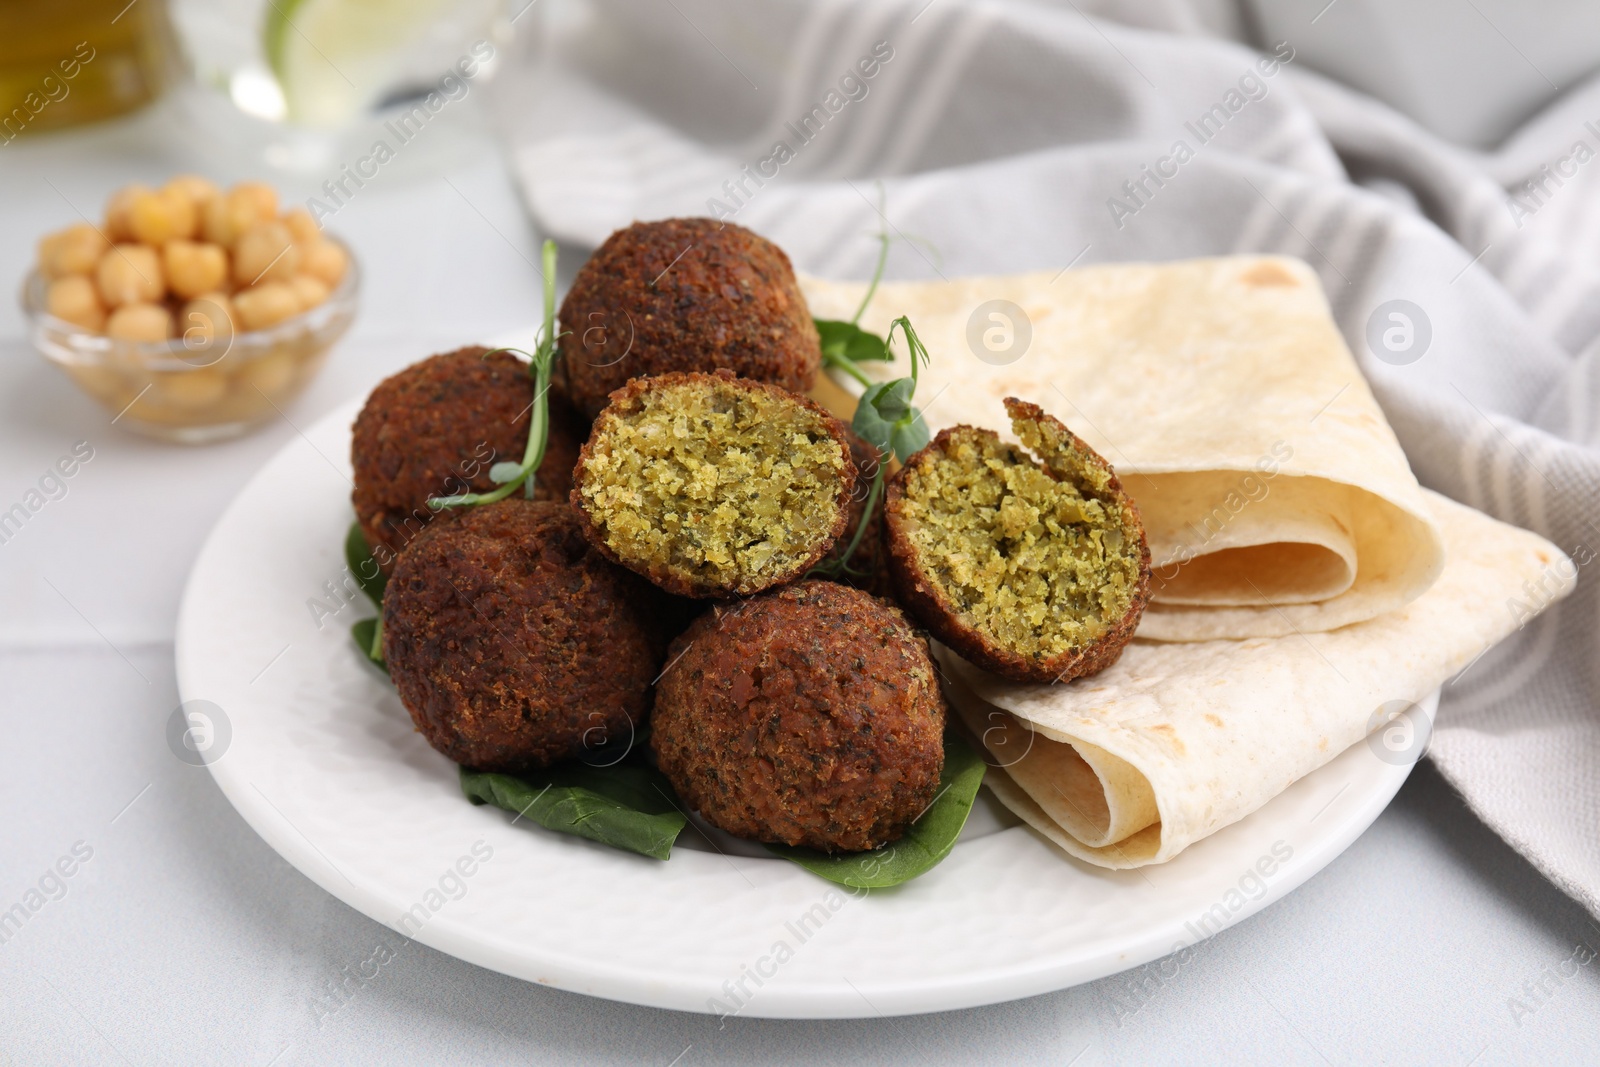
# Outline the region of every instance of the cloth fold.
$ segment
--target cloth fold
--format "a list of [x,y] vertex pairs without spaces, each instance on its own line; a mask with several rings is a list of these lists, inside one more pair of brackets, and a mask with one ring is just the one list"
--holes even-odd
[[1141,28],[1104,20],[1091,5],[958,0],[778,1],[735,11],[709,0],[645,6],[600,0],[542,11],[526,55],[495,84],[495,103],[514,170],[539,228],[586,247],[634,219],[693,213],[730,219],[775,239],[807,273],[851,280],[870,274],[880,225],[897,238],[888,273],[895,279],[950,277],[1249,252],[1298,255],[1318,272],[1338,322],[1423,485],[1553,540],[1577,564],[1577,590],[1447,683],[1429,755],[1476,813],[1565,891],[1600,917],[1600,585],[1590,565],[1600,544],[1600,268],[1591,252],[1600,233],[1600,167],[1573,161],[1579,140],[1600,153],[1600,79],[1572,89],[1491,154],[1451,146],[1385,106],[1303,68],[1291,40],[1257,50],[1220,38],[1246,26],[1221,3],[1147,0],[1120,15]]

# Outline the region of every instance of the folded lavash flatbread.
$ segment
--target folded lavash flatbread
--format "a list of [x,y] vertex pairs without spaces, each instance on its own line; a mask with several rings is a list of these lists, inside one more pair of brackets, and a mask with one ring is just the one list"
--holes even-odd
[[[965,422],[1010,434],[1001,400],[1013,395],[1045,407],[1108,459],[1141,509],[1152,549],[1153,597],[1138,636],[1160,640],[1262,637],[1327,630],[1374,617],[1413,600],[1433,583],[1443,564],[1442,538],[1403,454],[1333,321],[1316,275],[1303,262],[1285,257],[1242,256],[1158,264],[1109,265],[1064,272],[881,285],[861,319],[863,327],[883,334],[894,317],[907,314],[933,356],[916,394],[932,431]],[[866,286],[805,279],[801,283],[814,316],[848,320]],[[900,362],[865,364],[867,374],[887,379],[910,373],[902,354]]]
[[1065,685],[1007,683],[942,651],[956,712],[1001,766],[985,780],[1006,806],[1071,855],[1103,867],[1125,868],[1166,861],[1189,845],[1252,812],[1368,734],[1381,707],[1418,701],[1576,584],[1576,566],[1547,540],[1424,490],[1424,505],[1446,537],[1447,561],[1431,589],[1401,608],[1341,629],[1268,638],[1181,643],[1134,640],[1112,668]]

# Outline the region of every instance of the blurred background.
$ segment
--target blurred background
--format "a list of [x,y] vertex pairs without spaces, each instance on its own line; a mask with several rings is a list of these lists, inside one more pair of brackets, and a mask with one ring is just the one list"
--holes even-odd
[[[582,18],[583,0],[93,0],[63,0],[48,4],[9,0],[0,6],[0,98],[15,102],[3,125],[5,140],[127,115],[169,96],[164,121],[183,121],[217,139],[211,149],[252,146],[260,161],[290,173],[329,163],[339,143],[378,128],[385,113],[419,97],[478,39],[504,49],[516,36],[537,39],[540,26]],[[1087,0],[1060,6],[1122,23],[1241,41],[1268,49],[1278,41],[1294,40],[1302,63],[1386,102],[1438,135],[1463,146],[1490,150],[1558,94],[1600,67],[1600,10],[1581,0],[1476,0],[1468,5],[1450,0],[1124,0]],[[86,41],[97,57],[79,74],[64,80],[56,65]],[[43,80],[70,81],[72,90],[56,101]],[[37,110],[22,101],[36,90],[51,106]]]
[[[369,140],[430,91],[477,42],[490,42],[493,58],[481,66],[484,83],[506,61],[525,63],[556,35],[598,17],[624,35],[659,17],[645,8],[572,0],[66,0],[45,4],[8,0],[0,5],[0,99],[11,103],[0,125],[0,142],[121,118],[147,138],[188,148],[211,165],[305,181]],[[1293,41],[1299,63],[1384,102],[1442,138],[1466,148],[1490,152],[1561,93],[1600,67],[1600,9],[1581,0],[1472,0],[1405,0],[1085,0],[1043,4],[1132,26],[1236,41],[1268,50],[1279,41]],[[616,49],[621,41],[590,34],[591,46]],[[433,165],[451,154],[452,145],[430,146]],[[717,14],[736,25],[748,15],[732,8]],[[59,64],[93,54],[67,77]],[[730,141],[743,132],[736,127],[720,131]]]

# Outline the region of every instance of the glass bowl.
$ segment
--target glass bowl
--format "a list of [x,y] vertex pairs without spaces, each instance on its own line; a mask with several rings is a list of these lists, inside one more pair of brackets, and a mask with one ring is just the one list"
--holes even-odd
[[303,391],[319,370],[331,346],[345,333],[357,313],[361,269],[347,244],[338,242],[347,255],[347,268],[340,283],[323,303],[267,329],[251,331],[212,330],[211,319],[189,327],[183,336],[163,342],[136,342],[109,338],[56,318],[45,310],[48,281],[35,268],[24,281],[21,303],[30,321],[32,341],[40,353],[67,373],[79,387],[113,414],[113,423],[145,435],[176,443],[201,444],[237,437],[282,416],[282,409]]

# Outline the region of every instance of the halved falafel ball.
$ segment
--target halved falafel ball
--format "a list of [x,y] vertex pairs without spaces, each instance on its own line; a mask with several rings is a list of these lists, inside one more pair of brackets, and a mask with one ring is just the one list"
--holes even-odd
[[517,772],[629,743],[651,708],[653,681],[660,669],[674,614],[666,596],[635,575],[601,557],[584,538],[572,509],[562,502],[510,499],[465,511],[451,521],[428,526],[403,551],[386,589],[383,608],[384,650],[392,679],[417,728],[435,749],[456,762],[482,770]]
[[962,425],[943,431],[891,478],[885,512],[889,569],[898,600],[935,636],[975,664],[1012,680],[1049,683],[1096,673],[1115,662],[1131,638],[1149,598],[1150,555],[1139,513],[1107,462],[1057,420],[1032,404],[1008,397],[1004,402],[1017,436],[1038,459],[987,430]]
[[826,554],[844,529],[856,474],[842,423],[815,403],[777,387],[720,373],[669,374],[635,380],[612,394],[611,403],[595,421],[575,470],[571,502],[582,518],[587,536],[607,555],[672,593],[692,597],[748,596],[800,576]]
[[676,218],[633,224],[612,234],[580,269],[560,309],[562,374],[574,406],[592,418],[606,405],[609,394],[632,378],[676,371],[710,372],[720,369],[803,393],[811,387],[820,367],[820,340],[786,254],[777,246],[741,226],[705,218]]
[[[488,470],[498,461],[521,462],[527,441],[534,391],[527,364],[508,352],[493,352],[478,345],[427,358],[384,380],[373,390],[354,424],[352,447],[354,486],[352,497],[357,519],[381,570],[391,572],[396,554],[438,514],[426,504],[430,498],[495,489]],[[558,393],[550,394],[550,426],[545,457],[537,474],[536,499],[564,500],[571,489],[571,471],[588,427]]]
[[809,580],[733,605],[719,605],[701,616],[673,644],[657,693],[651,741],[661,769],[685,801],[715,826],[742,838],[835,851],[868,850],[899,838],[935,798],[943,765],[943,734],[947,710],[925,639],[912,629],[898,608],[861,591],[832,582]]

